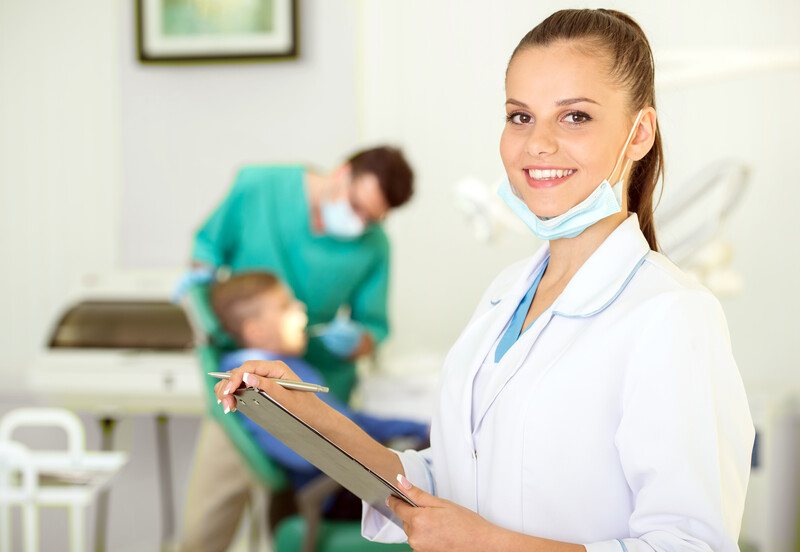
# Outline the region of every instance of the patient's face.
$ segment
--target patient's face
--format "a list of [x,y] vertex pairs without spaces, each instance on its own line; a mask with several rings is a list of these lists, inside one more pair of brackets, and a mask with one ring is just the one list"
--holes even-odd
[[[627,111],[627,92],[610,80],[604,56],[586,55],[567,42],[559,42],[546,47],[533,47],[518,53],[509,65],[506,80],[506,110],[507,120],[500,142],[501,157],[509,179],[531,211],[542,218],[560,215],[583,200],[610,174],[634,120],[634,116]],[[553,169],[563,171],[559,173],[541,172]]]
[[245,347],[263,349],[279,354],[290,356],[298,356],[304,353],[307,343],[307,337],[305,331],[307,323],[307,316],[304,304],[296,300],[290,291],[286,286],[282,285],[272,290],[263,293],[253,300],[259,303],[257,310],[258,314],[244,321],[242,332]]

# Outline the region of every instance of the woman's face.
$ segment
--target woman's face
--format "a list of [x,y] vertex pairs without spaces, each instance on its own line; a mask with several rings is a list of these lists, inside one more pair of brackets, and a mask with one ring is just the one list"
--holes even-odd
[[[506,79],[506,123],[500,142],[501,157],[509,179],[531,211],[542,218],[560,215],[586,198],[611,173],[634,121],[627,109],[625,91],[612,83],[608,75],[604,56],[587,56],[568,43],[560,42],[544,47],[532,47],[518,53],[509,66]],[[620,166],[611,182],[619,178]]]

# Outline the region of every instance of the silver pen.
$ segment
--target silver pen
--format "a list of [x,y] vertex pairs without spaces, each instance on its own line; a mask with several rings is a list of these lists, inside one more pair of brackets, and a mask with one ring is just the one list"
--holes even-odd
[[[266,378],[285,388],[300,391],[324,393],[328,393],[330,388],[312,383],[274,378]],[[208,375],[218,379],[230,379],[230,372],[209,372]]]

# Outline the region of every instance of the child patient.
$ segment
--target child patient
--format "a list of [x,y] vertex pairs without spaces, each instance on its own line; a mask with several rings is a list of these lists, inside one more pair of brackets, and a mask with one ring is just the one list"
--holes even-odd
[[[307,321],[304,305],[294,298],[290,290],[274,275],[264,272],[248,272],[235,275],[214,285],[211,291],[211,300],[213,308],[223,326],[242,348],[227,354],[221,360],[220,369],[224,371],[232,370],[248,360],[281,360],[304,381],[325,385],[321,373],[298,357],[304,353],[307,342],[305,330]],[[425,442],[428,437],[428,425],[406,420],[378,418],[350,410],[347,406],[327,394],[320,394],[320,398],[356,423],[376,440],[384,443],[398,437],[415,437]],[[249,432],[267,455],[285,468],[294,486],[299,487],[320,473],[316,468],[247,417],[242,416],[242,420]]]

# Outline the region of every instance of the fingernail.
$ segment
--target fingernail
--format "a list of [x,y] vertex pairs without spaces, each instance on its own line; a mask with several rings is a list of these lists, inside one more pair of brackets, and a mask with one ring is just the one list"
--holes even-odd
[[249,380],[253,379],[249,373],[245,373],[243,376],[243,380],[245,384],[249,386],[254,387],[254,384]]
[[409,489],[413,486],[412,485],[402,474],[398,474],[397,476],[397,480],[401,486],[405,489]]
[[217,399],[217,403],[218,405],[222,402],[221,401],[220,399]]
[[386,506],[389,507],[390,505],[388,496],[387,499],[385,501]]
[[224,413],[227,414],[230,412],[230,408],[226,405],[224,408]]
[[226,387],[223,393],[223,395],[228,395],[235,389],[233,383],[234,382],[229,382]]

